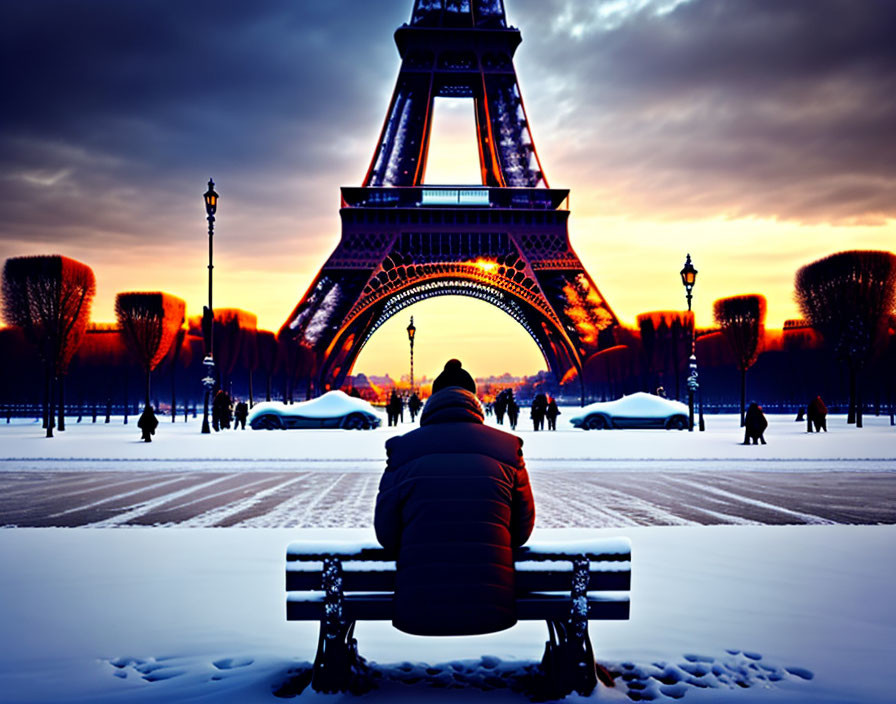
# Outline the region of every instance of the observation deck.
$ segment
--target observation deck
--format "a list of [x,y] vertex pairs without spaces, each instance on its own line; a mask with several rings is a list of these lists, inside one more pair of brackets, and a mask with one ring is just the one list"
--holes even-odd
[[520,188],[442,185],[398,187],[341,187],[342,208],[476,208],[542,210],[568,210],[569,189]]

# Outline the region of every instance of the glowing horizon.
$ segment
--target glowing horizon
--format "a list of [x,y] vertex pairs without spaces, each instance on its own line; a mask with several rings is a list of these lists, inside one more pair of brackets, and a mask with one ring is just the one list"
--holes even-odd
[[[186,299],[188,315],[198,315],[207,301],[207,235],[202,194],[211,175],[221,195],[215,231],[214,306],[251,310],[262,328],[278,331],[340,239],[339,186],[360,184],[376,143],[399,63],[391,33],[409,18],[410,0],[357,4],[350,20],[335,6],[303,8],[275,0],[271,9],[229,4],[213,21],[187,3],[161,15],[137,4],[96,4],[86,14],[51,0],[16,16],[8,55],[32,57],[9,80],[6,127],[0,137],[0,257],[59,253],[91,265],[98,281],[92,320],[112,322],[117,292],[160,289]],[[678,273],[689,252],[699,273],[693,299],[697,326],[711,326],[714,299],[753,291],[767,296],[769,329],[800,316],[793,299],[793,277],[798,267],[847,248],[893,250],[896,234],[895,104],[884,100],[895,68],[889,44],[874,28],[888,25],[892,11],[883,5],[850,10],[848,19],[837,4],[808,8],[795,0],[717,4],[712,0],[621,2],[608,14],[560,0],[535,4],[510,0],[506,11],[525,39],[514,59],[534,139],[551,186],[571,189],[570,243],[621,322],[632,327],[639,312],[687,307]],[[374,335],[353,371],[406,375],[406,341],[389,324],[404,328],[407,314],[422,322],[418,354],[451,349],[480,376],[545,368],[536,348],[524,330],[499,311],[448,297],[406,309]],[[438,101],[426,181],[480,181],[473,112],[470,101]],[[112,41],[137,27],[144,33],[140,47]],[[847,41],[818,44],[827,32],[840,32]],[[52,48],[38,57],[26,50],[38,43]],[[34,85],[54,85],[54,91],[34,92]],[[119,66],[132,68],[124,85]],[[504,339],[507,356],[493,354]]]

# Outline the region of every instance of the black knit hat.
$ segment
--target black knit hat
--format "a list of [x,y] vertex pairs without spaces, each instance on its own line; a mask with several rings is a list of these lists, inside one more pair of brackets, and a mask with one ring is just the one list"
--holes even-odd
[[452,359],[445,363],[443,372],[438,375],[434,381],[432,387],[432,394],[448,387],[455,386],[463,388],[474,394],[476,393],[476,385],[474,380],[470,374],[462,368],[461,362],[456,359]]

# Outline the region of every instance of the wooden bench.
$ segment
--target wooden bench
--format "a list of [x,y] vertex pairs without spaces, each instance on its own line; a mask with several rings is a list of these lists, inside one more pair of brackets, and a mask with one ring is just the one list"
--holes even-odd
[[[515,551],[517,620],[546,620],[550,634],[542,662],[547,694],[558,698],[574,690],[587,697],[599,679],[612,687],[612,677],[596,664],[588,632],[588,620],[625,620],[629,619],[630,543],[625,537],[571,542],[533,542]],[[306,541],[289,545],[286,565],[287,621],[320,621],[319,641],[309,683],[318,692],[348,691],[366,672],[365,662],[358,654],[353,625],[360,620],[392,620],[396,564],[377,543],[369,542]]]

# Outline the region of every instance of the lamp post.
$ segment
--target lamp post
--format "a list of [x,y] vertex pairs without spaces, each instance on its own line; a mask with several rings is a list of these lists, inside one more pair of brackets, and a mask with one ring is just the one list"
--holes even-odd
[[413,322],[413,316],[411,316],[409,325],[407,328],[408,337],[410,345],[410,381],[411,393],[414,394],[414,373],[413,360],[414,340],[416,329]]
[[[696,328],[695,324],[691,337],[691,352],[689,360],[689,376],[687,381],[688,389],[689,423],[689,433],[694,431],[694,394],[699,388],[696,355]],[[686,291],[686,298],[689,312],[692,312],[692,290],[695,284],[698,272],[693,265],[689,254],[687,254],[686,261],[680,273],[681,279]],[[702,432],[705,428],[701,402],[700,407],[699,427]]]
[[203,319],[207,340],[206,355],[203,361],[206,375],[201,381],[205,388],[203,419],[201,434],[210,434],[209,419],[209,400],[211,391],[215,384],[213,350],[213,336],[214,324],[212,291],[213,271],[213,242],[214,226],[218,195],[214,188],[214,183],[211,178],[208,183],[208,191],[203,195],[207,214],[209,255],[208,268],[208,305],[204,312]]

